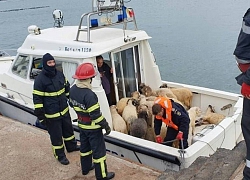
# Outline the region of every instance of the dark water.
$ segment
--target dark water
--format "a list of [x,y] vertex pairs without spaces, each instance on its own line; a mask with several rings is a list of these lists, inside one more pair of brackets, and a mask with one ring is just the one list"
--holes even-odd
[[[174,0],[158,0],[144,1],[132,0],[126,5],[134,8],[139,29],[144,29],[152,38],[150,42],[162,75],[162,79],[177,82],[195,85],[233,92],[239,93],[240,89],[234,78],[239,72],[232,54],[235,47],[243,15],[250,5],[250,0]],[[21,45],[28,33],[27,26],[34,24],[42,28],[53,27],[53,22],[52,13],[54,9],[58,9],[63,10],[65,25],[78,25],[81,14],[91,10],[91,0],[75,0],[69,1],[63,0],[59,1],[47,0],[40,1],[24,0],[7,0],[5,1],[0,1],[0,49],[16,49]]]

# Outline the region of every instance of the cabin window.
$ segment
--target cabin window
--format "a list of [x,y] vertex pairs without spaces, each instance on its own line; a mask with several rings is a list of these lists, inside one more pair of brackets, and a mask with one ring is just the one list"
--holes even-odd
[[[76,63],[61,61],[56,61],[57,65],[57,67],[58,71],[60,67],[65,76],[68,81],[69,81],[70,85],[73,85],[74,81],[75,80],[71,77],[75,74],[76,67],[77,69],[77,65]],[[61,64],[60,66],[58,65]]]
[[29,63],[29,58],[28,56],[20,55],[19,55],[17,59],[14,63],[12,68],[12,72],[18,76],[23,78],[27,78],[27,75]]
[[[74,74],[78,64],[70,62],[66,62],[62,60],[55,58],[56,60],[55,59],[56,64],[56,68],[57,70],[62,72],[71,85],[74,83],[74,79],[72,77]],[[42,60],[42,58],[34,57],[33,59],[33,63],[32,67],[33,67],[31,71],[31,79],[33,79],[41,72],[43,63]]]
[[139,50],[138,46],[134,46],[134,47],[122,50],[122,51],[114,53],[113,55],[114,61],[115,71],[117,90],[118,96],[117,98],[118,100],[124,97],[131,97],[131,93],[138,90],[138,85],[141,81],[140,67],[139,58]]

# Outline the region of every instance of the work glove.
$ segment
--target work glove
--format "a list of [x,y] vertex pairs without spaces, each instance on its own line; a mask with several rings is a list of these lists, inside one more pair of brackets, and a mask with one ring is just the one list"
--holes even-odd
[[107,124],[109,123],[107,123],[104,128],[106,132],[104,135],[109,135],[111,131],[111,129],[109,125]]
[[158,143],[162,143],[163,141],[160,135],[157,135],[156,138],[156,142]]
[[183,140],[183,132],[181,131],[179,131],[176,137],[176,139],[181,140]]
[[250,99],[250,85],[247,84],[243,82],[241,89],[241,94],[246,98]]

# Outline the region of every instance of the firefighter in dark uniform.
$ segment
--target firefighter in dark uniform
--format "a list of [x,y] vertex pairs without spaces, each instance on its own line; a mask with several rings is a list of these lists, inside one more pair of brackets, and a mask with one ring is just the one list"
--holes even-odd
[[[188,144],[187,140],[188,138],[189,126],[190,120],[187,112],[184,108],[184,107],[177,103],[165,97],[159,97],[155,100],[155,104],[152,107],[152,111],[153,115],[155,115],[154,123],[154,127],[156,138],[156,142],[159,143],[163,143],[163,141],[160,135],[161,127],[163,121],[168,127],[166,135],[164,139],[165,144],[169,146],[172,146],[173,140],[178,139],[179,141],[179,147],[183,148],[188,148]],[[182,146],[181,141],[179,140],[183,140],[183,147]]]
[[246,159],[246,163],[245,167],[243,171],[244,180],[250,180],[250,67],[250,14],[250,8],[249,8],[243,17],[242,27],[239,35],[237,44],[234,53],[237,63],[239,68],[242,73],[238,76],[236,78],[238,84],[241,85],[241,93],[244,97],[243,102],[243,111],[241,123],[241,126],[247,149]]
[[[95,175],[97,180],[105,180],[112,179],[116,174],[112,172],[107,172],[106,157],[106,149],[102,129],[105,129],[107,136],[111,131],[111,130],[106,119],[102,115],[98,101],[97,95],[91,90],[92,88],[91,84],[92,82],[92,78],[97,74],[93,64],[89,63],[84,63],[77,67],[74,77],[72,78],[77,79],[76,83],[70,90],[70,104],[76,112],[78,117],[78,125],[80,129],[80,137],[81,147],[80,145],[82,174],[85,175],[91,170],[95,167]],[[94,167],[92,164],[92,156],[93,157]]]
[[36,78],[34,82],[33,99],[35,109],[34,113],[38,118],[41,123],[46,126],[51,140],[53,152],[55,157],[61,164],[65,165],[69,164],[64,151],[64,143],[68,152],[76,151],[80,148],[77,144],[73,131],[72,123],[67,102],[69,94],[70,85],[61,72],[56,70],[54,57],[51,54],[47,53],[43,56],[43,67],[42,71]]

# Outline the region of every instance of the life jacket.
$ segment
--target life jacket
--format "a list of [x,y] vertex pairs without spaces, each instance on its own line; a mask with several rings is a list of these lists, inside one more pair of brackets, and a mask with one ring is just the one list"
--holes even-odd
[[165,97],[159,97],[153,102],[156,104],[162,105],[160,106],[165,109],[166,114],[166,118],[164,118],[160,116],[156,115],[155,118],[161,120],[168,126],[176,130],[178,130],[178,126],[173,123],[171,115],[172,109],[172,105],[171,100]]

